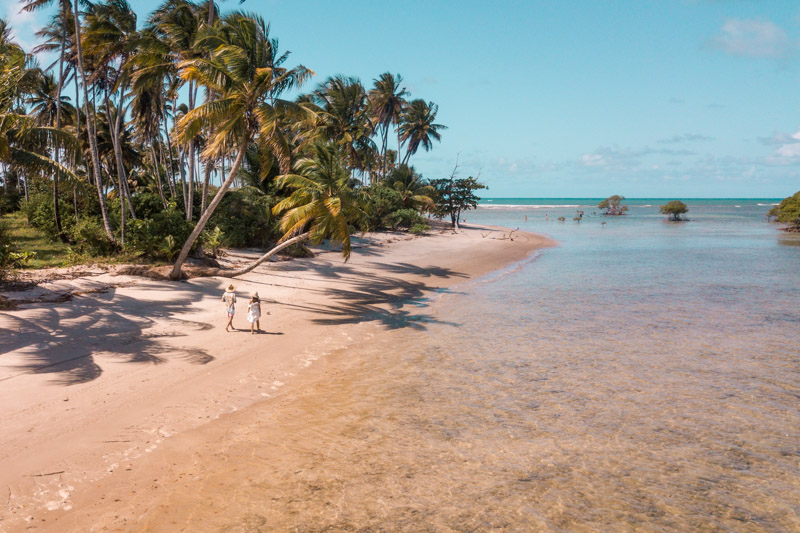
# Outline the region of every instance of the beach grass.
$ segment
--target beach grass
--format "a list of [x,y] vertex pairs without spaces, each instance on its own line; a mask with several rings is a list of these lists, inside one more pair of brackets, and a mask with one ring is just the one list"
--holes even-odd
[[27,261],[25,268],[43,268],[63,266],[68,263],[71,254],[69,246],[62,242],[54,240],[43,232],[28,224],[25,216],[21,211],[0,216],[0,222],[7,227],[12,244],[17,251],[35,252],[35,257]]

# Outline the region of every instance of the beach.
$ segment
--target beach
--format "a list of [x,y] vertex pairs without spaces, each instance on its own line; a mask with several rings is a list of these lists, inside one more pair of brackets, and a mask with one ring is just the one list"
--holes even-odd
[[[215,454],[230,446],[240,426],[236,419],[256,404],[278,410],[283,397],[321,372],[338,372],[328,355],[399,329],[421,327],[427,316],[414,305],[449,288],[530,256],[536,249],[555,244],[544,236],[498,228],[469,226],[455,234],[449,231],[418,237],[392,233],[364,239],[346,263],[336,252],[321,253],[313,258],[270,263],[234,281],[238,297],[235,332],[225,333],[225,310],[219,298],[231,279],[199,278],[177,283],[137,279],[101,292],[77,294],[68,302],[24,305],[20,310],[1,312],[0,418],[4,429],[0,438],[0,485],[6,495],[0,530],[98,531],[103,530],[175,530],[170,520],[154,519],[164,498],[178,498],[168,512],[181,514],[180,497],[209,482],[196,472],[198,456],[212,472]],[[247,299],[256,291],[262,299],[262,334],[251,336],[245,319]]]

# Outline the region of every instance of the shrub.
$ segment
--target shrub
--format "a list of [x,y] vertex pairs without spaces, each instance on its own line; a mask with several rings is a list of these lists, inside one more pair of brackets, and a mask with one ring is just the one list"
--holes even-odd
[[409,230],[410,233],[415,234],[423,234],[430,230],[431,229],[429,225],[422,223],[415,223]]
[[425,219],[414,209],[400,209],[388,215],[383,220],[383,225],[393,230],[400,228],[410,228],[417,224],[425,224]]
[[800,190],[792,196],[786,198],[777,206],[770,210],[769,215],[776,217],[777,221],[790,224],[789,229],[800,230]]
[[101,256],[111,254],[114,249],[113,245],[109,240],[104,230],[99,222],[92,218],[83,218],[72,227],[70,234],[76,251],[80,254],[98,255]]
[[375,229],[385,227],[384,218],[398,210],[402,209],[402,196],[395,190],[385,185],[375,185],[367,191],[367,200],[364,209],[367,216],[369,227]]
[[684,202],[676,200],[672,200],[665,204],[660,206],[659,210],[661,214],[667,214],[670,221],[679,221],[683,220],[680,216],[688,212],[688,208]]
[[131,220],[128,225],[127,232],[127,246],[134,251],[148,256],[152,258],[162,258],[170,260],[171,246],[164,240],[168,237],[172,238],[172,243],[179,248],[189,236],[193,228],[193,224],[187,221],[184,214],[171,206],[167,209],[156,213],[152,218]]
[[280,236],[277,226],[277,221],[272,220],[271,211],[272,197],[263,194],[248,187],[240,190],[229,191],[225,196],[209,222],[209,228],[213,225],[220,228],[222,235],[222,244],[233,248],[252,247],[263,247],[270,242],[277,240]]
[[203,245],[207,246],[211,253],[212,257],[217,258],[220,247],[221,248],[224,237],[224,235],[218,226],[215,226],[213,230],[206,230],[201,234],[201,238]]

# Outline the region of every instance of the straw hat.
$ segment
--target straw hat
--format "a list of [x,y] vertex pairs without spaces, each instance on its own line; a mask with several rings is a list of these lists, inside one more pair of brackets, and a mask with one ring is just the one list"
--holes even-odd
[[230,291],[234,291],[235,289],[234,285],[232,284],[229,285],[227,290]]

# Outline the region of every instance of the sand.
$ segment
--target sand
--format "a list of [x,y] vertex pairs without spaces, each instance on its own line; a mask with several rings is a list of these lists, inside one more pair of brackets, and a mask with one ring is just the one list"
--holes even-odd
[[[165,515],[160,503],[173,494],[209,482],[194,472],[198,457],[213,458],[227,435],[236,431],[237,416],[256,403],[275,402],[325,360],[326,355],[389,330],[414,326],[422,318],[414,303],[467,280],[529,257],[534,250],[555,244],[545,237],[507,230],[470,225],[456,234],[449,231],[416,238],[405,234],[372,234],[361,241],[346,264],[337,252],[320,253],[313,258],[266,264],[234,281],[239,300],[234,325],[240,330],[226,334],[224,307],[219,297],[231,280],[222,277],[200,278],[176,283],[127,277],[115,280],[106,272],[97,272],[95,282],[82,281],[99,292],[78,291],[69,302],[26,304],[16,311],[0,312],[0,472],[0,531],[98,531],[181,530],[180,524],[166,517],[180,514],[179,504]],[[262,333],[251,336],[246,318],[246,299],[257,290],[262,300]]]

